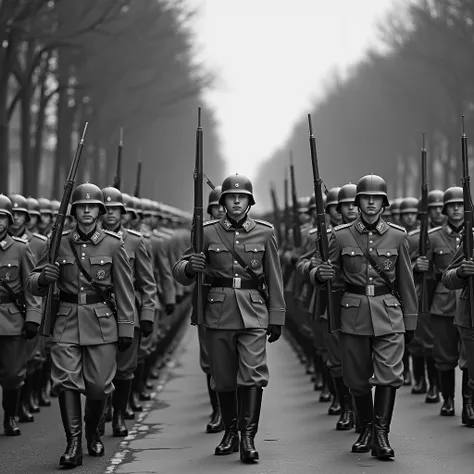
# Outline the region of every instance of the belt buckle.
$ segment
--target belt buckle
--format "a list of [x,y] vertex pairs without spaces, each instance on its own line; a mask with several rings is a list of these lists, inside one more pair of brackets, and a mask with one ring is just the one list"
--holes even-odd
[[79,293],[78,298],[78,304],[81,305],[86,305],[87,303],[87,297],[85,293]]
[[241,278],[239,277],[234,277],[233,280],[233,288],[236,289],[241,289]]
[[374,285],[366,285],[366,296],[375,296],[375,289]]

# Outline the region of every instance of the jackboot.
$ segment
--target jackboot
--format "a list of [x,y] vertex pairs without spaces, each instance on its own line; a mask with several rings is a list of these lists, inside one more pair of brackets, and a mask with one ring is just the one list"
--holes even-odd
[[10,390],[3,389],[2,403],[4,412],[4,423],[3,421],[4,432],[6,436],[17,436],[21,434],[21,432],[16,423],[15,417],[19,403],[20,393],[20,389],[16,389]]
[[107,410],[110,406],[110,411],[111,409],[111,395],[109,395],[106,400],[105,409],[104,407],[104,412],[98,425],[98,432],[102,437],[105,433],[105,426],[107,415]]
[[321,357],[315,350],[313,356],[314,378],[314,386],[313,386],[315,391],[319,391],[322,390],[324,384],[323,383],[323,373],[322,375],[323,365],[324,365]]
[[220,407],[225,431],[222,439],[218,446],[215,449],[215,455],[228,455],[239,451],[238,417],[237,393],[235,390],[228,392],[217,392]]
[[467,369],[463,369],[462,380],[462,397],[463,401],[462,416],[462,424],[463,424],[469,427],[474,427],[474,417],[473,396],[472,389],[468,386],[469,378]]
[[99,457],[104,455],[104,446],[101,440],[98,428],[104,413],[106,403],[106,399],[100,400],[92,400],[86,397],[85,411],[85,415],[84,419],[85,423],[85,433],[88,452],[90,456]]
[[329,380],[328,387],[331,394],[331,404],[328,410],[328,415],[336,415],[334,416],[340,415],[341,411],[341,401],[338,393],[335,386],[335,381],[331,373],[329,371]]
[[43,407],[51,406],[50,394],[51,388],[51,380],[50,382],[51,374],[51,358],[47,358],[43,364],[42,368],[39,371],[39,386],[40,384],[38,397],[39,399],[39,405]]
[[24,383],[20,390],[20,398],[17,413],[19,418],[19,422],[24,423],[29,423],[34,422],[34,417],[29,410],[29,381],[26,377]]
[[358,438],[352,447],[351,451],[354,453],[366,453],[370,451],[373,437],[373,404],[372,393],[371,391],[361,396],[353,396],[354,403],[361,428],[361,431]]
[[342,431],[346,431],[352,429],[354,425],[354,415],[353,408],[352,397],[347,386],[345,385],[342,377],[334,377],[334,383],[338,397],[340,401],[341,405],[340,417],[336,424],[336,430]]
[[124,415],[131,390],[132,380],[120,380],[114,379],[115,390],[112,396],[113,415],[112,420],[113,437],[123,437],[128,436],[128,430],[124,419]]
[[443,397],[443,404],[440,411],[440,416],[454,416],[455,414],[454,400],[455,384],[455,369],[451,369],[446,371],[440,371],[441,392]]
[[81,404],[80,393],[77,391],[66,390],[59,393],[58,398],[60,409],[61,417],[66,436],[67,444],[66,450],[60,458],[59,464],[70,468],[82,465],[83,458],[82,445],[82,431]]
[[425,403],[429,403],[431,404],[440,402],[439,389],[439,375],[438,371],[435,366],[434,357],[426,357],[426,364],[429,386],[427,394],[425,398]]
[[389,443],[388,435],[390,431],[390,426],[392,418],[397,388],[390,386],[376,386],[375,390],[374,405],[374,432],[371,450],[371,455],[381,459],[393,458],[395,454]]
[[207,385],[209,396],[210,402],[212,409],[211,418],[209,422],[206,427],[206,433],[216,433],[221,432],[224,428],[217,394],[211,387],[211,376],[207,374]]
[[255,447],[254,440],[258,430],[259,420],[261,408],[263,389],[255,386],[249,387],[239,387],[238,394],[240,408],[239,415],[239,428],[241,433],[240,448],[240,458],[243,463],[252,463],[259,459],[259,454]]
[[139,412],[143,411],[143,407],[140,403],[139,398],[140,386],[141,370],[137,364],[137,368],[134,373],[134,377],[132,383],[132,388],[130,394],[129,400],[130,408],[135,412]]
[[329,379],[330,377],[329,370],[326,365],[327,364],[323,364],[322,369],[322,373],[323,385],[319,398],[319,402],[330,402],[332,397],[331,398],[331,393],[329,389]]
[[130,390],[129,399],[126,405],[126,407],[124,413],[124,419],[127,420],[134,420],[135,418],[135,413],[132,409],[130,403],[130,398],[132,395],[132,390]]
[[37,370],[26,377],[29,379],[28,402],[28,406],[30,413],[39,413],[40,409],[38,397],[38,386],[39,382],[37,374]]
[[403,385],[405,386],[409,386],[413,383],[412,382],[410,367],[410,356],[409,352],[407,348],[405,348],[405,350],[403,358],[404,369],[403,376]]
[[412,357],[413,364],[413,368],[415,383],[411,390],[411,394],[423,394],[427,393],[427,385],[425,373],[425,359],[422,355],[421,357]]

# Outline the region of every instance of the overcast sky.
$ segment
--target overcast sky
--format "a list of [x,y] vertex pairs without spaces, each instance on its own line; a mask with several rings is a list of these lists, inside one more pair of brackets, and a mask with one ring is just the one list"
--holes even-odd
[[294,122],[309,110],[309,105],[323,94],[332,74],[355,62],[377,38],[376,22],[394,5],[394,0],[187,0],[190,5],[198,7],[199,13],[193,24],[196,40],[196,55],[217,77],[217,84],[206,93],[204,107],[213,107],[218,124],[218,132],[223,157],[226,161],[229,173],[239,172],[252,178],[256,176],[258,166],[283,144],[290,133]]

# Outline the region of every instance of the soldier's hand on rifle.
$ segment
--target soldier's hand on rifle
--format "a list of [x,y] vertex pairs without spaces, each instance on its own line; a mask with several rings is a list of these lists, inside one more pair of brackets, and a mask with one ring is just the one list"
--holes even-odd
[[31,321],[28,321],[23,324],[22,333],[25,339],[30,340],[28,339],[33,339],[37,335],[39,327],[39,324],[36,323]]
[[329,261],[327,262],[329,263],[322,263],[317,267],[316,274],[317,279],[322,282],[330,281],[334,280],[335,276],[335,271]]
[[196,253],[191,256],[186,266],[185,270],[187,274],[194,276],[196,273],[204,271],[206,266],[206,258],[204,253]]
[[42,270],[38,280],[39,286],[46,286],[54,282],[59,279],[60,274],[58,265],[47,263]]
[[321,261],[314,256],[312,256],[310,260],[310,269],[312,269],[317,268]]
[[416,261],[415,264],[415,271],[420,272],[425,272],[429,271],[429,266],[430,264],[428,259],[424,256],[419,256]]
[[464,260],[464,262],[463,260],[458,268],[457,267],[456,274],[461,278],[467,278],[473,276],[474,276],[474,261],[470,260]]
[[269,325],[267,331],[267,335],[269,336],[268,341],[270,343],[277,341],[280,337],[282,332],[282,326],[274,325]]

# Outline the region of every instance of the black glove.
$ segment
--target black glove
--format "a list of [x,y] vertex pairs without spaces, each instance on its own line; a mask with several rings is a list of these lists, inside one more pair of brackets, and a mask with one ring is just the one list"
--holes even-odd
[[183,300],[184,296],[185,295],[176,295],[176,303],[178,304]]
[[166,304],[165,307],[165,313],[166,315],[170,315],[174,312],[175,308],[175,304]]
[[39,277],[38,282],[40,286],[46,286],[54,282],[59,279],[60,274],[58,266],[48,263],[47,263],[42,270]]
[[131,337],[119,337],[118,342],[118,349],[120,352],[124,352],[125,351],[131,347],[133,342],[133,338]]
[[39,324],[29,321],[23,324],[22,333],[25,339],[30,340],[28,339],[32,339],[37,336],[39,328]]
[[140,321],[140,330],[143,337],[146,338],[150,336],[153,332],[153,322],[148,320],[143,320],[145,321]]
[[268,341],[270,343],[277,341],[280,337],[282,332],[282,326],[276,325],[269,325],[267,331],[267,335],[269,336]]
[[405,341],[406,345],[410,344],[413,339],[414,339],[415,335],[415,331],[411,330],[407,330],[406,332],[405,330]]

